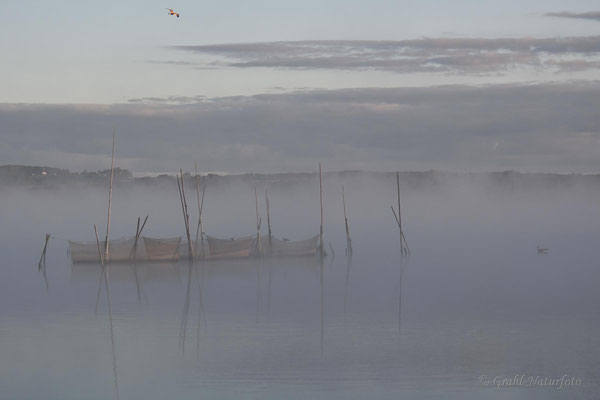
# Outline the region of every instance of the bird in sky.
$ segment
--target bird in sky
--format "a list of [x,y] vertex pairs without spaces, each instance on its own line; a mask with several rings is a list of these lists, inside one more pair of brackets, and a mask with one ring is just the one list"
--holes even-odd
[[165,9],[169,10],[169,15],[175,15],[178,19],[180,15],[180,14],[176,12],[172,9],[168,8]]

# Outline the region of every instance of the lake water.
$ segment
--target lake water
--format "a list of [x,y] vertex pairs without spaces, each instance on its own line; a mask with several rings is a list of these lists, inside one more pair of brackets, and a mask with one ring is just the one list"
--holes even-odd
[[[443,192],[422,190],[404,195],[404,224],[412,255],[403,262],[404,275],[401,283],[398,235],[389,206],[394,203],[395,188],[377,184],[367,188],[349,183],[346,190],[354,254],[350,264],[344,253],[345,241],[339,187],[326,187],[326,239],[336,251],[321,263],[317,259],[214,261],[189,267],[187,263],[167,264],[109,265],[111,316],[103,285],[97,313],[95,309],[101,268],[97,265],[71,265],[65,238],[93,240],[93,222],[104,228],[106,192],[96,190],[73,192],[2,189],[1,196],[0,288],[0,399],[109,399],[118,396],[122,399],[283,399],[399,399],[597,399],[600,388],[600,300],[597,245],[600,234],[599,194],[592,190],[559,190],[500,196],[474,188]],[[136,217],[150,214],[148,236],[170,236],[183,234],[177,192],[154,192],[150,189],[115,190],[111,238],[134,233]],[[218,236],[251,234],[255,223],[253,190],[217,188],[206,200],[205,230]],[[275,232],[297,240],[318,232],[318,187],[316,193],[272,191],[271,203]],[[46,264],[47,284],[37,265],[46,231],[52,233]],[[537,245],[550,248],[549,254],[537,255]]]

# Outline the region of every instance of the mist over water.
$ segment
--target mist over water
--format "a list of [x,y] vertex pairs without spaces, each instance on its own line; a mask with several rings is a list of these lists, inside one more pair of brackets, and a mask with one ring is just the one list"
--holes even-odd
[[[324,176],[325,240],[335,251],[321,263],[314,258],[215,261],[199,263],[190,271],[187,263],[108,266],[116,358],[112,356],[106,291],[102,290],[98,313],[94,313],[101,266],[71,264],[66,240],[94,240],[93,223],[105,235],[107,194],[105,188],[30,189],[5,187],[0,190],[0,255],[0,398],[95,399],[115,398],[114,372],[116,368],[120,398],[320,398],[527,399],[592,398],[600,392],[600,302],[597,242],[600,232],[600,185],[577,183],[522,186],[519,182],[498,182],[486,177],[440,175],[423,184],[401,179],[403,229],[411,251],[400,283],[400,254],[398,230],[389,206],[397,202],[394,176],[362,174],[329,176]],[[134,235],[137,218],[151,215],[143,234],[152,237],[185,236],[177,186],[116,186],[113,196],[111,238]],[[268,188],[273,234],[297,241],[319,233],[319,182],[315,175],[293,186],[261,182],[257,184],[263,236],[267,234],[264,192]],[[253,183],[207,185],[203,214],[204,230],[209,235],[225,238],[247,236],[257,231]],[[511,378],[517,375],[555,379],[565,376],[581,380],[579,385],[563,386],[494,385],[483,378]],[[346,256],[341,190],[343,184],[354,252],[350,264]],[[45,233],[52,233],[46,264],[48,290],[38,264]],[[185,182],[194,236],[197,212],[195,187]],[[547,254],[538,254],[537,246],[549,249]]]

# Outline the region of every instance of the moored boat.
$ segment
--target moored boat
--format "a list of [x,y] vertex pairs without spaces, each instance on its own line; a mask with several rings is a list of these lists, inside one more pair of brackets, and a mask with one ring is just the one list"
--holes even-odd
[[257,235],[253,235],[240,238],[222,239],[215,238],[207,235],[206,240],[208,243],[208,253],[204,258],[212,259],[235,258],[240,258],[249,257],[252,251],[256,246]]
[[[98,251],[98,245],[96,241],[90,242],[69,241],[69,251],[71,256],[72,262],[76,263],[93,262],[100,262],[100,259]],[[118,262],[129,261],[135,241],[135,238],[122,238],[124,239],[110,240],[109,243],[109,256],[107,261],[112,262]],[[104,255],[105,247],[105,240],[100,243],[100,250]]]
[[145,249],[145,261],[178,261],[180,254],[180,250],[181,237],[167,238],[151,238],[142,236]]
[[264,252],[266,256],[284,257],[307,256],[312,256],[317,254],[319,238],[319,234],[308,239],[297,241],[282,240],[274,237],[263,239],[264,247],[265,251]]

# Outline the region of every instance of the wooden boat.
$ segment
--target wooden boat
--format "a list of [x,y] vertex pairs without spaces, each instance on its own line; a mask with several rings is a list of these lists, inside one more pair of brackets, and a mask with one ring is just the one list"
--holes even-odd
[[237,258],[242,258],[249,257],[252,253],[252,251],[256,246],[257,235],[253,235],[240,238],[222,239],[215,238],[207,235],[206,240],[208,244],[208,253],[205,258],[210,259]]
[[178,261],[180,254],[180,250],[181,237],[169,238],[151,238],[142,236],[145,249],[145,261]]
[[308,239],[297,241],[282,240],[274,237],[263,239],[264,247],[266,256],[283,257],[308,256],[313,256],[317,254],[318,247],[319,235],[316,235]]
[[[90,242],[69,241],[69,250],[71,257],[73,263],[96,262],[100,262],[100,258],[98,252],[98,246],[96,241]],[[122,238],[124,239],[112,240],[109,241],[109,257],[107,261],[112,262],[120,262],[129,261],[132,250],[135,242],[135,238]],[[100,249],[104,254],[105,245],[106,241],[102,241],[100,244]]]

